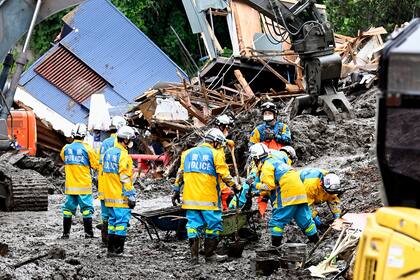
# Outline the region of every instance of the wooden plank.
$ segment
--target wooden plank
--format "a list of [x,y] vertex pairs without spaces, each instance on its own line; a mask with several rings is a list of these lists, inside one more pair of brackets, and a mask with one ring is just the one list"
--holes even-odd
[[273,68],[266,62],[262,59],[261,58],[257,58],[258,61],[262,64],[271,72],[284,83],[285,83],[285,87],[288,92],[301,92],[302,90],[299,86],[288,83],[290,82],[285,78]]
[[[239,69],[235,70],[234,69],[234,74],[236,78],[242,87],[244,91],[244,95],[249,98],[254,98],[255,96],[255,95],[251,88]],[[240,90],[239,92],[241,92]]]
[[254,9],[246,4],[236,0],[231,1],[231,7],[235,20],[238,39],[239,49],[241,55],[247,56],[251,56],[250,48],[253,48],[253,42],[254,34],[262,32],[260,21],[260,16],[258,12]]

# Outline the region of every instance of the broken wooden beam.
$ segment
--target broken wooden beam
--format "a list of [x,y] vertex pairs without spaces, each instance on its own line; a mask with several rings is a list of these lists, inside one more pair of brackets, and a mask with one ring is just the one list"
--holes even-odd
[[242,87],[244,91],[244,95],[245,95],[250,99],[254,98],[255,96],[255,95],[251,88],[239,69],[235,70],[234,69],[234,74],[236,78]]
[[302,90],[296,85],[290,84],[290,82],[273,68],[265,61],[262,59],[258,57],[256,59],[262,64],[263,64],[265,68],[266,68],[271,72],[284,83],[285,83],[285,87],[288,92],[292,93],[301,92]]

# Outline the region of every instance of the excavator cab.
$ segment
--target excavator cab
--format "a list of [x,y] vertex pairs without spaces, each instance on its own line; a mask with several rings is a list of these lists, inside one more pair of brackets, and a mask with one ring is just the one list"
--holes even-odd
[[420,279],[420,148],[420,47],[418,43],[420,39],[420,19],[415,19],[403,30],[388,41],[383,50],[379,67],[379,86],[382,93],[378,96],[377,141],[377,158],[383,182],[383,200],[386,207],[381,208],[373,215],[368,218],[367,225],[360,240],[355,264],[354,279]]

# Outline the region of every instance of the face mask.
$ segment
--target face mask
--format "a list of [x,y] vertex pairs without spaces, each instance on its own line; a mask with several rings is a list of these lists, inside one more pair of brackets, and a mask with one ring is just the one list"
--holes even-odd
[[274,120],[274,115],[272,114],[264,114],[263,116],[263,120],[267,122],[270,121]]
[[128,148],[132,148],[133,146],[133,141],[130,141],[127,146]]

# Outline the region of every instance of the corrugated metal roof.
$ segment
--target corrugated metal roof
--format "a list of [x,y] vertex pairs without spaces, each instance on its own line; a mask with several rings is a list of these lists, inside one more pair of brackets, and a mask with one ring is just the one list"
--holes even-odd
[[[36,75],[28,82],[24,86],[25,90],[31,94],[35,98],[43,103],[54,111],[58,113],[73,123],[86,121],[89,110],[85,107],[79,104],[72,99],[39,75]],[[29,106],[31,104],[25,104]]]
[[[122,106],[131,102],[137,97],[158,82],[179,82],[178,72],[187,79],[187,76],[174,62],[107,0],[88,0],[79,6],[65,19],[67,24],[74,30],[61,40],[60,44],[70,51],[99,75],[109,84],[102,90],[106,97],[107,102],[114,106]],[[36,73],[34,69],[60,46],[56,45],[26,70],[19,83],[29,92],[40,101],[73,122],[85,121],[88,112],[90,97],[79,104]],[[71,107],[67,105],[71,100],[75,105]]]
[[52,84],[72,98],[78,103],[82,103],[86,100],[93,94],[101,91],[106,85],[106,81],[103,79],[72,53],[61,46],[60,46],[40,64],[35,68],[35,72],[39,74]]
[[89,0],[80,5],[71,17],[66,17],[66,23],[75,30],[61,40],[61,44],[71,51],[107,81],[117,93],[129,101],[133,101],[135,97],[142,93],[159,81],[179,81],[176,71],[179,71],[183,76],[187,77],[185,73],[143,33],[134,25],[107,0]]

